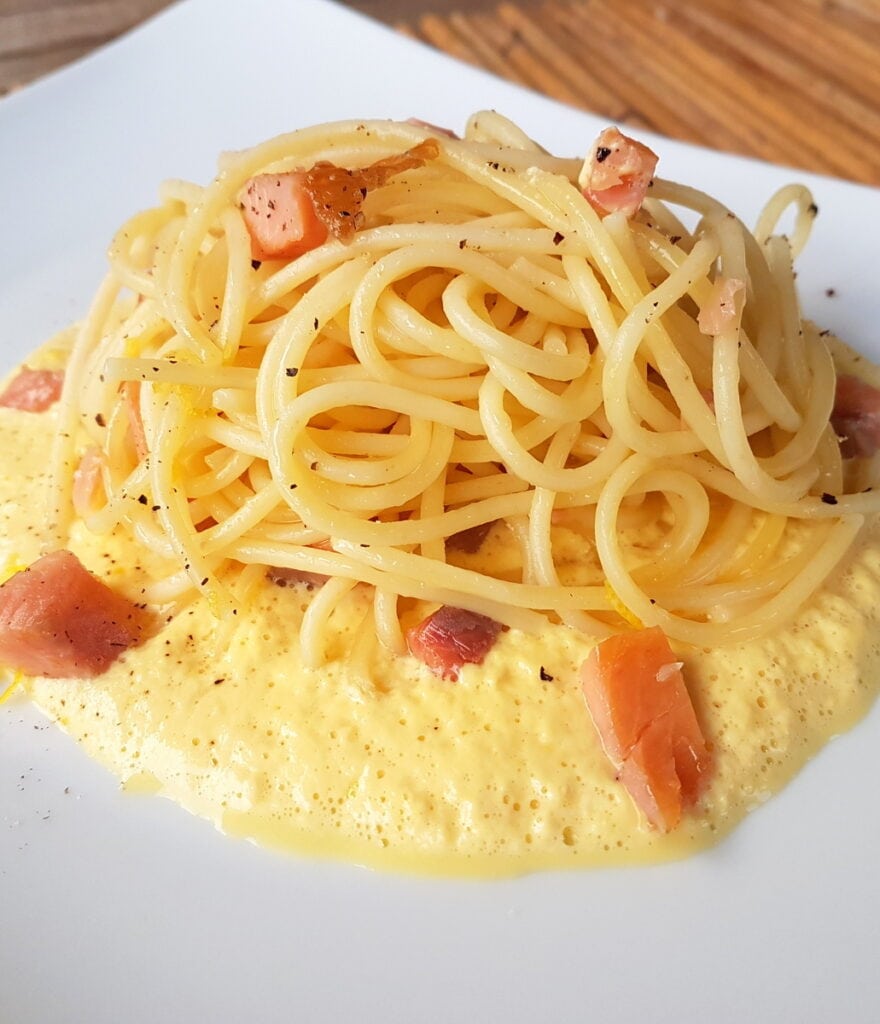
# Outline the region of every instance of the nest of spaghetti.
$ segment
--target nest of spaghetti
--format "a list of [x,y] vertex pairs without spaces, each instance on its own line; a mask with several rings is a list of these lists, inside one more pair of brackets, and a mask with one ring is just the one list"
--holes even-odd
[[[304,129],[225,158],[208,187],[173,180],[162,187],[161,204],[130,219],[112,242],[110,271],[72,345],[62,397],[62,428],[54,457],[54,521],[131,534],[156,566],[144,598],[160,604],[205,596],[220,617],[234,609],[266,575],[313,590],[303,627],[304,658],[319,661],[321,625],[354,588],[370,588],[377,636],[392,651],[406,652],[408,628],[438,606],[461,609],[505,626],[539,632],[549,618],[601,639],[639,624],[660,627],[675,642],[711,646],[745,641],[782,626],[834,570],[878,506],[873,461],[841,444],[838,374],[829,341],[800,314],[792,266],[817,212],[807,189],[791,185],[770,199],[753,232],[716,198],[655,176],[652,152],[614,129],[604,131],[584,157],[551,156],[498,114],[473,115],[461,137],[419,122],[353,121]],[[785,236],[777,231],[783,216],[794,224]]]

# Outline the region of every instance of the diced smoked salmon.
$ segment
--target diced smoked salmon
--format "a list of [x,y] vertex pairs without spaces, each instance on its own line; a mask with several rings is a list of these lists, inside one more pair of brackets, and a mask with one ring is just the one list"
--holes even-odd
[[429,139],[402,153],[383,158],[364,168],[351,169],[341,168],[328,162],[320,162],[305,173],[307,190],[312,198],[317,216],[334,236],[344,242],[348,242],[363,223],[362,207],[369,191],[381,187],[391,178],[404,171],[417,168],[440,155],[436,141]]
[[465,664],[480,664],[493,646],[502,627],[500,623],[490,618],[468,610],[449,606],[443,606],[407,632],[407,642],[410,652],[429,667],[434,673],[456,681],[460,668]]
[[346,169],[325,161],[315,164],[311,169],[255,176],[246,183],[242,209],[246,226],[251,238],[253,259],[292,259],[322,244],[330,234],[346,243],[363,224],[362,206],[370,190],[380,187],[396,174],[418,167],[440,154],[436,141],[426,140],[406,152],[381,159],[364,168]]
[[7,386],[0,396],[0,406],[32,412],[44,412],[59,400],[61,394],[64,377],[63,371],[56,371],[23,367]]
[[880,390],[853,375],[841,374],[837,379],[835,401],[831,417],[831,423],[840,440],[841,453],[847,458],[872,456],[880,447]]
[[292,259],[322,244],[328,236],[327,228],[317,216],[314,204],[306,186],[306,175],[301,170],[279,174],[262,174],[250,179],[246,186],[243,210],[244,220],[251,238],[252,257],[257,260],[280,259]]
[[736,278],[719,277],[714,282],[709,298],[700,309],[697,322],[700,331],[707,335],[717,335],[732,327],[739,327],[746,290],[746,283]]
[[491,530],[494,523],[489,521],[451,535],[446,540],[446,549],[451,550],[456,550],[468,553],[474,553],[478,551]]
[[128,416],[129,424],[129,435],[138,460],[143,460],[148,453],[149,449],[144,428],[140,404],[140,381],[125,381],[120,386],[123,404]]
[[85,450],[73,475],[72,500],[75,512],[82,517],[94,511],[97,498],[101,490],[102,472],[105,461],[103,452],[97,445],[91,445]]
[[85,569],[76,556],[67,550],[59,550],[44,556],[0,586],[0,663],[30,675],[85,678],[101,674],[127,649],[141,640],[147,619],[142,608],[116,592]]
[[676,657],[659,626],[612,636],[596,646],[581,667],[581,680],[586,702],[606,753],[617,769],[619,778],[651,825],[664,833],[676,827],[684,809],[697,801],[711,770],[711,759]]
[[608,213],[620,211],[630,218],[640,209],[654,174],[658,158],[649,148],[622,133],[614,126],[603,130],[596,139],[579,175],[578,183],[585,197],[597,211]]

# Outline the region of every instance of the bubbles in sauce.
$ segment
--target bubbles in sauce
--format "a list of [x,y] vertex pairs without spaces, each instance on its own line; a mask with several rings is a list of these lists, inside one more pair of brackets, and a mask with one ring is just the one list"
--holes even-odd
[[[357,589],[332,617],[337,635],[327,638],[332,660],[315,671],[300,664],[294,638],[307,601],[297,587],[280,588],[266,581],[233,626],[220,628],[207,606],[195,603],[94,681],[34,680],[29,687],[32,699],[134,792],[163,793],[232,834],[307,855],[329,856],[390,870],[491,877],[547,868],[653,862],[680,857],[714,843],[779,788],[832,736],[847,729],[864,714],[877,694],[880,593],[880,530],[875,526],[834,582],[782,634],[741,647],[681,652],[689,688],[715,760],[715,773],[701,803],[667,836],[651,831],[640,817],[600,747],[580,691],[577,673],[591,642],[560,625],[535,636],[507,630],[480,667],[466,666],[455,683],[439,679],[411,657],[395,658],[377,643],[368,661],[346,662],[346,644],[370,608]],[[28,528],[39,485],[26,452],[44,450],[52,420],[4,412],[0,424],[0,555],[27,562],[39,552]],[[73,546],[89,568],[137,563],[129,541],[121,537],[97,538],[80,529]]]

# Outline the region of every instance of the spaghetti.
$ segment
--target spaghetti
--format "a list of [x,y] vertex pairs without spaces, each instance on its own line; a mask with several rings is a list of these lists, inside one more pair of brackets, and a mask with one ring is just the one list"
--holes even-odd
[[[880,497],[852,486],[831,425],[836,369],[823,337],[800,316],[791,268],[816,212],[807,190],[792,186],[771,199],[753,235],[725,206],[696,190],[655,178],[637,215],[597,213],[577,184],[582,162],[548,155],[499,114],[479,113],[459,140],[414,123],[350,122],[304,129],[227,158],[210,186],[166,182],[160,206],[132,217],[112,241],[110,272],[76,338],[67,371],[54,464],[54,516],[62,532],[71,524],[76,473],[88,451],[100,470],[100,485],[75,511],[93,532],[130,531],[161,567],[145,596],[160,603],[202,593],[219,615],[235,606],[259,572],[283,569],[327,576],[332,582],[315,593],[301,630],[305,661],[319,662],[326,619],[358,584],[372,587],[376,634],[392,651],[405,652],[403,623],[420,601],[470,609],[513,627],[538,632],[549,618],[601,638],[639,621],[688,644],[717,645],[748,640],[786,623],[840,562]],[[356,229],[346,241],[333,237],[292,259],[254,261],[241,198],[253,176],[316,167],[363,168],[429,142],[431,155],[365,191]],[[511,537],[518,557],[498,568],[460,552],[454,536],[483,525]],[[742,283],[736,314],[707,335],[700,316],[729,281]],[[581,558],[560,560],[555,539],[564,530],[582,537]],[[774,232],[790,206],[796,226],[788,238]],[[672,208],[691,211],[688,227]]]

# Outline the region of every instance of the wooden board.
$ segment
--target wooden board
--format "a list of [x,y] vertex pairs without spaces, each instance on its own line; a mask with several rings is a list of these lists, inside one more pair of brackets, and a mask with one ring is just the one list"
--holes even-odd
[[[520,3],[434,3],[429,11],[404,13],[393,22],[403,31],[465,60],[561,100],[606,116],[611,121],[652,128],[676,138],[875,185],[880,184],[880,3],[876,0],[684,0],[544,0]],[[352,4],[374,15],[388,9],[388,0],[361,0]]]

